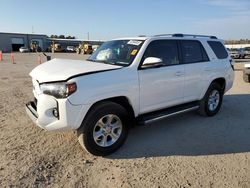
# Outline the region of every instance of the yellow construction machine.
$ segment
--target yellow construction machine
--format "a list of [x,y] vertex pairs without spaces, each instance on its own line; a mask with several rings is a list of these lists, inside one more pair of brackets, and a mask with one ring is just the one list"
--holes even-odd
[[51,51],[52,53],[56,52],[60,52],[64,51],[64,50],[61,45],[62,44],[52,42],[51,47],[50,45]]
[[93,53],[93,49],[91,44],[85,43],[80,43],[78,47],[76,49],[76,53],[79,54],[92,54]]
[[31,41],[30,46],[31,53],[32,52],[41,52],[42,49],[41,48],[39,45],[39,42],[37,41]]

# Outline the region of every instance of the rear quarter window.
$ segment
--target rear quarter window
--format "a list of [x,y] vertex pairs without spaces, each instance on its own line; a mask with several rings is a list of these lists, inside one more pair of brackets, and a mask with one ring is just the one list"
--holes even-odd
[[221,42],[215,41],[208,41],[208,43],[211,48],[215,54],[218,59],[226,59],[228,57],[228,53],[225,48],[223,44]]
[[204,62],[209,61],[209,59],[204,49],[204,48],[200,42],[195,40],[183,40],[182,42],[181,40],[181,45],[183,60],[183,62],[187,64],[188,63],[193,63]]

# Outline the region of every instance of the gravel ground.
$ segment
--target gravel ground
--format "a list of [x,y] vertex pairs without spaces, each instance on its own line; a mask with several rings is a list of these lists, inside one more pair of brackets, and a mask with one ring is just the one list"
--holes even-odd
[[[250,85],[242,81],[241,63],[236,65],[236,76],[233,88],[225,95],[222,109],[217,116],[210,118],[201,117],[192,112],[160,121],[145,127],[136,127],[131,130],[127,142],[118,152],[105,158],[92,156],[81,149],[73,132],[46,132],[35,126],[26,115],[24,108],[25,103],[33,98],[31,80],[28,74],[37,64],[37,54],[23,54],[15,53],[16,65],[10,63],[10,54],[4,54],[4,61],[0,62],[0,187],[132,187],[187,187],[217,187],[234,188],[239,187],[250,188],[250,113],[249,109],[250,103]],[[52,56],[72,59],[83,59],[87,56],[72,54],[55,54]],[[41,61],[45,61],[44,56]]]

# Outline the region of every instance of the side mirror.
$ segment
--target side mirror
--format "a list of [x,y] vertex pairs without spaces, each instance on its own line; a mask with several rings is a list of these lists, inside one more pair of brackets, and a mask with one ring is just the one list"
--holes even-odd
[[145,59],[142,65],[142,68],[155,68],[160,67],[164,65],[162,59],[154,57],[149,57]]

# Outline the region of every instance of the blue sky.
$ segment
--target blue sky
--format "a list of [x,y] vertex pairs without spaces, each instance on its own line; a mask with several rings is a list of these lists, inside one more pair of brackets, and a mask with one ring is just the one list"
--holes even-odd
[[165,33],[181,33],[204,34],[215,35],[225,39],[231,39],[250,38],[250,0],[87,0],[73,0],[69,1],[63,0],[0,0],[0,32],[16,32],[31,33],[33,25],[34,32],[48,35],[55,34],[73,35],[79,38],[86,39],[88,31],[90,34],[90,39],[105,40],[118,37],[144,35],[151,35]]

